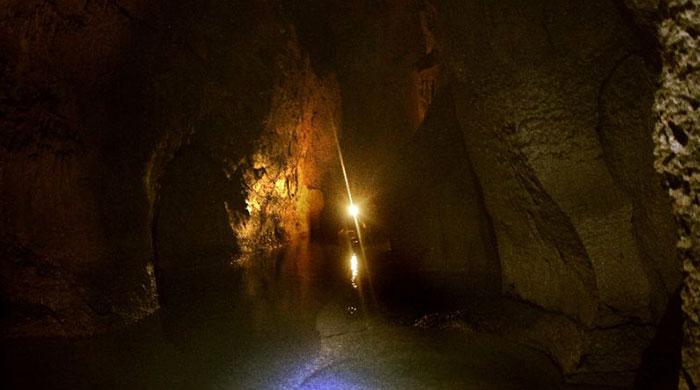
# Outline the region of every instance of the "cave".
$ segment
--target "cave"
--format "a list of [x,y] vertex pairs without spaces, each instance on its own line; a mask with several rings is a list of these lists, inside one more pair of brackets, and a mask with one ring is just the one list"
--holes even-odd
[[207,0],[0,0],[0,349],[2,353],[2,388],[11,389],[289,389],[698,389],[700,379],[700,0]]

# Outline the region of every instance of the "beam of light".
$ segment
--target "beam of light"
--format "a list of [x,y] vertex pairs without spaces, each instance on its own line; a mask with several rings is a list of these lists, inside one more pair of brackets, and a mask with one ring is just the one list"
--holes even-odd
[[353,253],[350,259],[351,279],[352,284],[353,288],[357,289],[357,279],[359,271],[359,267],[358,260],[357,256]]
[[[352,195],[346,168],[336,128],[334,123],[332,123],[334,138],[345,184],[350,207],[357,207],[353,201]],[[356,230],[361,251],[361,259],[366,262],[367,258],[362,235],[358,218],[359,212],[359,207],[356,214],[351,211],[353,210],[349,210],[352,216]],[[368,271],[368,267],[363,265],[368,281],[370,289],[370,294],[373,301],[376,301],[372,284],[371,277]],[[364,299],[362,299],[363,307],[364,305]],[[356,283],[353,283],[353,287],[355,287]],[[362,295],[361,288],[360,290],[360,295]]]
[[349,204],[350,205],[348,210],[352,217],[357,231],[358,237],[363,254],[363,260],[365,257],[365,252],[360,229],[359,220],[358,222],[359,208],[354,204],[353,200],[348,177],[343,155],[337,133],[337,129],[333,125],[333,130],[334,138],[341,167],[346,188]]
[[338,155],[342,170],[343,176],[350,205],[354,205],[350,188],[348,177],[344,160],[337,133],[335,126],[333,126],[333,130],[334,138],[336,145]]

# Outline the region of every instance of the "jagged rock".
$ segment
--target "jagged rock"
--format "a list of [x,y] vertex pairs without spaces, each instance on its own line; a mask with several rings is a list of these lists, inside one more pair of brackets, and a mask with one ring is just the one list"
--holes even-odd
[[700,133],[700,118],[697,113],[700,102],[700,38],[698,34],[700,27],[700,2],[693,0],[670,0],[666,2],[667,16],[660,26],[659,35],[663,50],[664,65],[654,107],[657,121],[654,134],[655,148],[655,167],[663,176],[673,203],[673,211],[679,226],[679,240],[677,246],[683,262],[684,283],[681,293],[684,318],[684,337],[682,351],[682,365],[679,388],[684,389],[696,388],[700,382],[700,297],[700,229],[698,225],[700,218],[700,205],[697,194],[699,190]]

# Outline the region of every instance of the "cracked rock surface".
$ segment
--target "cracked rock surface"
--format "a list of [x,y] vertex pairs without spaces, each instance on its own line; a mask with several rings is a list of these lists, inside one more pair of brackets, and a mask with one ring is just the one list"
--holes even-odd
[[673,205],[673,211],[679,225],[679,240],[677,245],[683,262],[684,283],[681,293],[684,318],[684,337],[682,351],[682,368],[679,374],[680,388],[685,389],[697,388],[700,383],[700,205],[698,198],[700,187],[700,102],[700,38],[697,33],[700,26],[700,2],[692,0],[671,0],[666,3],[668,15],[661,25],[659,31],[664,63],[661,79],[661,86],[656,95],[655,108],[657,120],[654,136],[655,145],[656,169],[663,174]]

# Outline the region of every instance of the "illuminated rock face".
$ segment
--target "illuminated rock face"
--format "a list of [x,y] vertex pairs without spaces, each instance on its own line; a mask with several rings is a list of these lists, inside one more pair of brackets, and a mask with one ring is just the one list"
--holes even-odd
[[339,122],[337,115],[339,99],[337,86],[333,78],[320,79],[311,70],[308,58],[304,58],[298,46],[290,48],[288,70],[284,73],[272,95],[272,105],[269,115],[264,121],[265,127],[260,135],[254,150],[237,169],[242,169],[246,194],[246,215],[242,216],[231,213],[231,219],[242,251],[248,252],[283,243],[308,234],[312,224],[320,224],[320,214],[323,208],[322,181],[329,167],[337,165],[333,132]]
[[693,0],[672,0],[667,2],[668,16],[661,24],[659,31],[664,63],[661,79],[661,87],[656,95],[655,110],[658,117],[654,137],[656,147],[654,153],[656,158],[655,165],[658,171],[663,174],[673,203],[673,211],[680,226],[678,246],[683,263],[684,281],[681,293],[684,318],[684,338],[682,352],[682,367],[679,377],[681,389],[697,388],[700,383],[700,207],[697,194],[700,190],[700,119],[698,115],[700,103],[700,81],[698,74],[700,67],[700,38],[697,33],[700,26],[700,2]]
[[326,169],[334,163],[332,128],[336,125],[339,99],[333,75],[316,76],[297,40],[294,27],[285,21],[276,2],[212,2],[208,4],[128,1],[119,2],[43,1],[6,1],[0,2],[0,50],[2,54],[0,114],[0,240],[2,244],[1,279],[4,335],[84,335],[133,321],[155,311],[169,284],[200,270],[224,266],[243,251],[277,244],[305,234],[317,219],[323,206],[322,183]]

